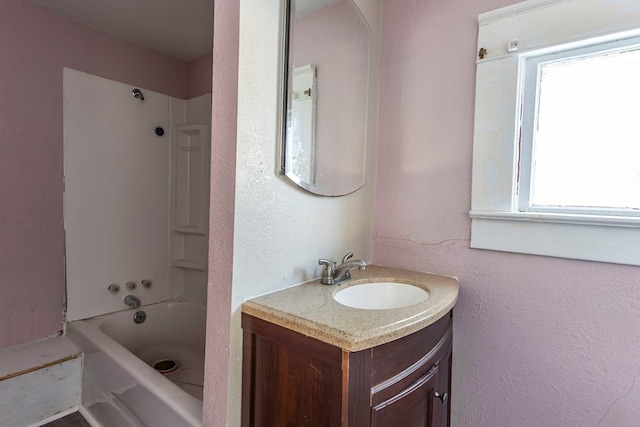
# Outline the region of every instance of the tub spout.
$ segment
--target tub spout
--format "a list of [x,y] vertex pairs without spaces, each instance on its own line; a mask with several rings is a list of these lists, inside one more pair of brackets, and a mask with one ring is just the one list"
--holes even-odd
[[132,295],[128,295],[124,297],[124,303],[130,308],[138,308],[141,304],[141,303],[140,299]]

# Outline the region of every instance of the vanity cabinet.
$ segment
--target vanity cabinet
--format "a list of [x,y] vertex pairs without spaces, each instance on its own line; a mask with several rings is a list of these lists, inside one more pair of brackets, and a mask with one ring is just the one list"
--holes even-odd
[[449,426],[452,328],[452,316],[450,312],[433,324],[405,337],[361,351],[350,352],[275,324],[244,313],[242,321],[244,331],[243,356],[242,425],[246,427],[299,426],[359,426],[442,427]]

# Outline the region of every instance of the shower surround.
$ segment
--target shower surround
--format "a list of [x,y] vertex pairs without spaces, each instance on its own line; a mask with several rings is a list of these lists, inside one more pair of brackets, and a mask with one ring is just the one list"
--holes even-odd
[[[64,69],[64,124],[66,268],[67,272],[67,335],[84,352],[82,410],[86,417],[108,425],[201,425],[204,356],[206,280],[208,226],[210,95],[205,95],[185,102],[153,91],[69,69]],[[169,372],[163,367],[169,359],[175,371]]]
[[208,173],[210,95],[205,95],[185,102],[166,95],[69,69],[64,69],[64,160],[65,182],[64,204],[66,248],[67,302],[66,321],[72,321],[127,309],[124,298],[130,296],[137,298],[142,306],[182,296],[204,303],[206,282]]

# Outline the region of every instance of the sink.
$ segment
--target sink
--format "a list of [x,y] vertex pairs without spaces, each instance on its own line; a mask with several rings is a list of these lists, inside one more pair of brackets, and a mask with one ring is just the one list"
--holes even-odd
[[339,291],[334,295],[334,299],[339,303],[346,306],[362,309],[389,309],[406,307],[426,301],[429,297],[429,293],[420,287],[405,283],[389,282],[373,282],[349,287]]

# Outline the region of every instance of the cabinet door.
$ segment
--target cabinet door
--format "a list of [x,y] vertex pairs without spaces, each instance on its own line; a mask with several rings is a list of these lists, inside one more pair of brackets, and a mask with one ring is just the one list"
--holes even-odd
[[439,369],[438,365],[436,365],[413,384],[388,400],[376,406],[372,410],[372,426],[379,427],[383,426],[388,427],[430,427],[434,426],[434,396],[435,388],[438,383]]
[[439,383],[435,390],[438,394],[438,398],[433,398],[434,406],[434,427],[446,427],[450,426],[450,419],[451,401],[450,397],[451,383],[451,378],[452,356],[451,348],[450,347],[448,353],[440,360],[439,365],[438,381]]
[[340,426],[342,422],[342,358],[343,354],[341,349],[301,335],[256,318],[243,315],[244,337],[242,427],[269,427]]

